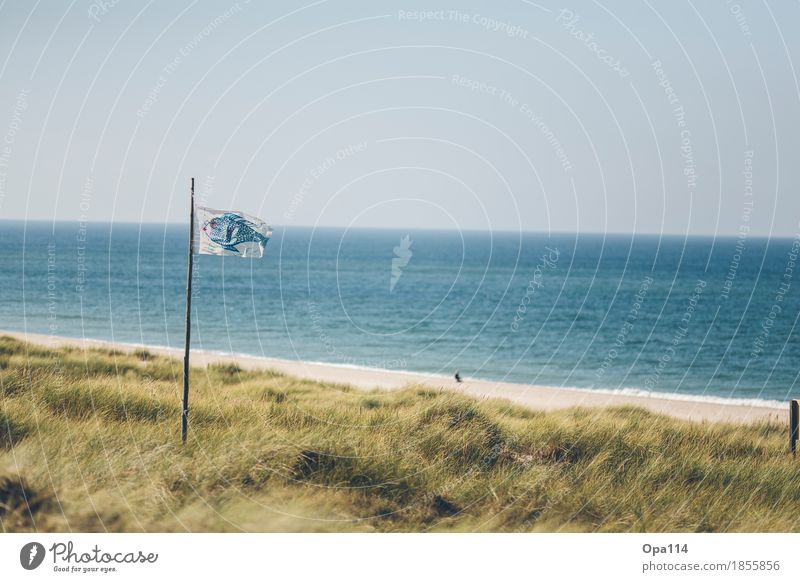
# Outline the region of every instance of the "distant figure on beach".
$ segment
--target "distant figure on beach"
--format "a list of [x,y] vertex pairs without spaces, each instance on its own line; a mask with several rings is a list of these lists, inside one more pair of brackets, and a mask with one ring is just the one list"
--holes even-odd
[[460,377],[459,371],[456,371],[454,376],[457,383],[458,382],[462,382],[461,375]]

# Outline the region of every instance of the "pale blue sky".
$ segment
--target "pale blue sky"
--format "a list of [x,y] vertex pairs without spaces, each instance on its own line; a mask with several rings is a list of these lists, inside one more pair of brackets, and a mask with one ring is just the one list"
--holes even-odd
[[244,210],[278,225],[340,225],[390,227],[731,234],[750,226],[750,234],[792,236],[800,230],[800,92],[798,81],[800,2],[564,2],[317,2],[311,3],[78,1],[72,2],[7,0],[0,5],[0,218],[177,222],[186,220],[188,177],[197,176],[197,197],[212,207]]

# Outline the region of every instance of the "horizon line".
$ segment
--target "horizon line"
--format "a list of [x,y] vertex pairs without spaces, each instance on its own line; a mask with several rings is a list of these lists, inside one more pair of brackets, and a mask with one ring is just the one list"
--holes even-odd
[[[660,232],[648,231],[605,231],[589,230],[579,231],[557,230],[548,231],[540,230],[488,229],[468,228],[464,229],[444,228],[406,228],[395,226],[363,226],[353,227],[344,225],[274,224],[270,228],[277,229],[297,228],[304,229],[379,230],[398,230],[432,232],[454,232],[516,234],[571,235],[643,236],[662,237],[705,238],[741,238],[740,233],[692,233],[665,231]],[[72,219],[62,219],[54,220],[39,218],[0,218],[0,222],[37,223],[56,224],[78,224],[148,226],[175,227],[179,226],[188,227],[189,222],[155,222],[147,221],[139,222],[124,220],[113,220],[109,221],[95,220],[84,221]],[[745,239],[786,239],[790,240],[800,237],[800,233],[794,235],[786,234],[748,234]]]

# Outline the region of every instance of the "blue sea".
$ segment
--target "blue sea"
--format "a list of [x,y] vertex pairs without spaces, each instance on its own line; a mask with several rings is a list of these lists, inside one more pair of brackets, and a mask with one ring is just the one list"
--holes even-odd
[[[209,256],[195,257],[192,347],[209,350],[450,375],[458,369],[462,376],[563,387],[670,394],[674,397],[782,401],[799,395],[800,351],[800,273],[796,272],[799,239],[717,238],[581,234],[277,228],[262,260]],[[88,224],[3,221],[0,225],[0,329],[176,347],[183,346],[188,225]]]

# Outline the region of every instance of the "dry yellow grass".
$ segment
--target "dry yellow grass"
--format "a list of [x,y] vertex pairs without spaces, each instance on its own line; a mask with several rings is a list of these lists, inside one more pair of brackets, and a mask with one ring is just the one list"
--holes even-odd
[[500,401],[476,401],[450,393],[412,387],[398,392],[366,392],[263,372],[245,372],[232,365],[193,370],[190,442],[181,447],[179,432],[181,363],[142,351],[131,354],[111,351],[51,350],[0,337],[0,522],[4,531],[424,531],[800,531],[800,463],[788,456],[785,427],[767,424],[747,426],[682,422],[634,408],[576,409],[554,413],[535,412]]

